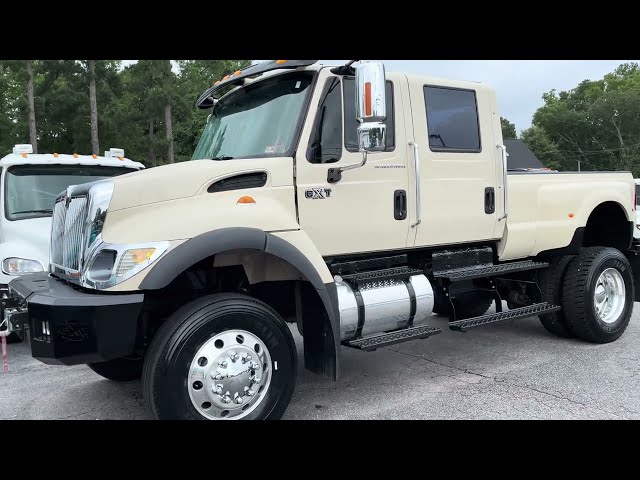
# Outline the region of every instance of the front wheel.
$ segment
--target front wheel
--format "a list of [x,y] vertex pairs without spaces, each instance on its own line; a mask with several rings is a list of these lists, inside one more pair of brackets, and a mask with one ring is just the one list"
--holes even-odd
[[586,248],[569,263],[564,280],[562,305],[570,331],[583,340],[598,343],[609,343],[619,338],[627,327],[631,317],[634,300],[634,288],[632,270],[626,257],[617,249],[602,247]]
[[179,309],[162,325],[152,342],[146,357],[143,373],[142,386],[148,409],[153,417],[159,419],[279,419],[283,414],[293,394],[297,370],[297,353],[292,335],[284,320],[268,305],[249,296],[237,294],[215,294],[191,302]]

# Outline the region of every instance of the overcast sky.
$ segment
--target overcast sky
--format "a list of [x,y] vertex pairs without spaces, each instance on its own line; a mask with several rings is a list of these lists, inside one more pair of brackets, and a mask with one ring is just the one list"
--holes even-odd
[[[595,80],[614,70],[619,64],[635,60],[472,60],[465,61],[455,60],[385,60],[385,67],[389,71],[423,74],[454,79],[486,82],[490,84],[496,91],[501,116],[505,117],[515,124],[518,134],[530,126],[533,113],[543,104],[542,97],[543,93],[555,89],[559,91],[574,88],[583,80],[588,79]],[[319,62],[329,64],[342,64],[347,60],[323,60]],[[125,66],[135,61],[124,61]]]

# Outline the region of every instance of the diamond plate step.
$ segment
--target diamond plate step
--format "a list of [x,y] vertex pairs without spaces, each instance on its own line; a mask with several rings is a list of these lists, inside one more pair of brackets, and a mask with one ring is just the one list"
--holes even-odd
[[477,317],[449,322],[449,329],[456,331],[464,332],[472,328],[478,327],[489,324],[507,320],[511,320],[525,318],[540,315],[560,310],[561,306],[551,305],[546,302],[524,307],[510,310],[505,312],[489,314]]
[[531,261],[522,261],[489,266],[472,267],[434,272],[434,278],[446,278],[452,281],[459,281],[498,275],[508,273],[545,268],[548,267],[548,263]]
[[383,280],[403,279],[415,275],[420,275],[424,273],[422,270],[408,267],[396,267],[391,268],[366,272],[343,275],[340,277],[344,280],[357,284]]
[[392,332],[373,335],[363,338],[351,341],[344,341],[343,345],[362,350],[371,351],[386,346],[412,340],[426,338],[441,333],[441,329],[428,326],[419,326]]

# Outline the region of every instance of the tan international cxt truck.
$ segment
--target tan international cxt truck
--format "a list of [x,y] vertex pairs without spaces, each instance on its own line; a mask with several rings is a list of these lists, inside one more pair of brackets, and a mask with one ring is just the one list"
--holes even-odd
[[9,283],[11,297],[3,303],[3,319],[29,343],[33,356],[46,364],[85,364],[106,378],[122,381],[140,377],[150,414],[157,419],[274,419],[282,416],[295,388],[298,356],[288,322],[296,322],[303,339],[305,368],[339,381],[341,348],[355,348],[367,351],[440,333],[431,321],[433,313],[448,316],[450,329],[462,332],[496,322],[539,316],[543,326],[555,335],[599,343],[615,341],[628,326],[636,294],[633,286],[640,270],[634,241],[635,189],[631,173],[508,172],[495,93],[485,84],[386,72],[381,62],[354,61],[334,67],[320,65],[314,60],[277,60],[255,65],[219,80],[196,101],[197,108],[212,109],[192,161],[163,166],[66,189],[55,201],[51,234],[50,272],[26,275]]

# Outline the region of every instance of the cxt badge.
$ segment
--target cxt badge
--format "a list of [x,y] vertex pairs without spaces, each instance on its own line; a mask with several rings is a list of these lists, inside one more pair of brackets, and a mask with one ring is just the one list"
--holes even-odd
[[331,193],[331,188],[326,188],[321,187],[319,188],[310,188],[305,191],[305,198],[310,199],[322,199],[329,198]]

